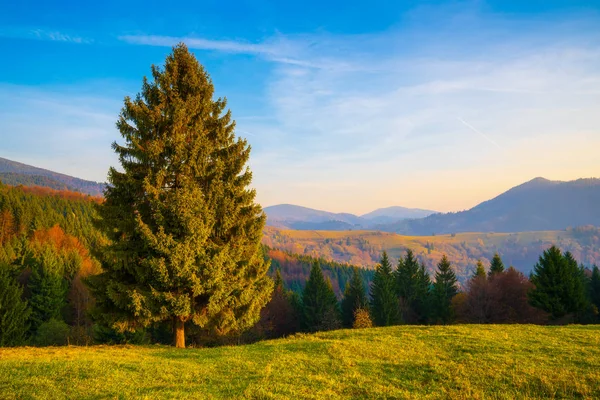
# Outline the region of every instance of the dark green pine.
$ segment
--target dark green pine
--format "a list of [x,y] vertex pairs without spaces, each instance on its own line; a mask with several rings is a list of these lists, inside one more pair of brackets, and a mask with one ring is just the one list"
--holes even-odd
[[494,275],[495,274],[502,273],[505,269],[503,262],[499,254],[495,253],[491,261],[490,267],[489,274],[490,277]]
[[397,294],[394,274],[387,254],[384,250],[379,264],[376,269],[371,286],[370,295],[370,304],[372,319],[376,326],[388,326],[397,324],[401,322],[401,318],[398,298]]
[[572,313],[578,313],[586,309],[586,297],[583,276],[581,271],[572,255],[568,252],[563,255],[556,246],[552,246],[541,255],[538,262],[535,266],[530,279],[535,287],[529,294],[530,303],[534,306],[548,312],[553,319],[557,319]]
[[330,282],[325,279],[319,263],[315,261],[312,266],[310,275],[302,294],[302,306],[303,326],[305,330],[313,332],[315,331],[335,329],[339,326],[339,313],[338,302]]
[[458,288],[456,276],[446,255],[444,255],[438,265],[438,269],[435,276],[435,281],[433,285],[433,305],[436,322],[447,324],[453,321],[453,316],[451,300],[458,292]]
[[29,321],[30,310],[26,301],[22,300],[23,289],[17,282],[12,273],[11,269],[8,265],[0,264],[0,347],[22,345],[25,341],[25,336],[29,328],[28,319]]
[[342,312],[342,322],[345,327],[349,328],[353,327],[355,311],[360,308],[365,308],[368,306],[368,302],[365,291],[364,283],[361,275],[357,268],[354,268],[352,277],[346,286],[341,306]]

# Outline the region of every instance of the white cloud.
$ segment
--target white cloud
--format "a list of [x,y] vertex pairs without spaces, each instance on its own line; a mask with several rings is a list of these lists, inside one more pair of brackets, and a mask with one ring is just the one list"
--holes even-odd
[[79,44],[88,44],[93,43],[93,39],[82,37],[83,36],[69,34],[55,30],[52,30],[37,28],[32,29],[20,27],[4,27],[0,29],[0,37],[29,39],[50,41],[65,42]]

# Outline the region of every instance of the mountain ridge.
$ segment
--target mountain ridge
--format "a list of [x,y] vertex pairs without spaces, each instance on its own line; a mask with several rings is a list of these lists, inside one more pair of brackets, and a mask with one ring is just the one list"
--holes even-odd
[[304,230],[336,230],[359,229],[375,228],[377,225],[394,222],[404,219],[426,216],[436,212],[435,211],[395,206],[377,209],[369,213],[360,216],[349,213],[335,213],[287,203],[265,207],[264,210],[267,216],[267,225],[277,227]]
[[[22,184],[25,186],[31,186],[36,185],[48,187],[55,189],[61,185],[56,182],[64,184],[67,190],[79,191],[94,196],[102,196],[106,185],[105,183],[90,181],[68,175],[37,167],[0,157],[0,172],[4,177],[8,184]],[[50,178],[46,180],[40,178]]]

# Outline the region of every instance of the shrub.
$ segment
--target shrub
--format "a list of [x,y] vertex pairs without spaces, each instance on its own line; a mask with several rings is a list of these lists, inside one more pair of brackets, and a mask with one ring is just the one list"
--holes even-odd
[[367,309],[363,308],[359,308],[355,311],[354,316],[354,321],[353,328],[358,329],[367,328],[371,328],[373,325],[370,315],[369,311]]
[[70,332],[70,328],[64,321],[55,319],[53,318],[41,324],[38,329],[33,341],[33,344],[39,346],[60,346],[68,344],[68,339]]

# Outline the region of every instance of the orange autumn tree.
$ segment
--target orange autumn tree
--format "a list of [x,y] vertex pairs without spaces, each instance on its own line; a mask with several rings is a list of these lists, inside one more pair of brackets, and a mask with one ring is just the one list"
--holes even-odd
[[[62,308],[67,304],[66,317],[73,326],[82,327],[90,324],[86,314],[92,304],[93,300],[89,290],[83,282],[85,278],[100,272],[99,263],[91,257],[90,253],[76,237],[66,234],[60,226],[56,225],[48,229],[39,229],[33,232],[30,241],[30,247],[33,253],[31,265],[32,271],[29,279],[32,290],[32,298],[31,302],[33,310],[34,327],[53,318],[63,317]],[[49,290],[48,287],[54,287],[56,290]]]

